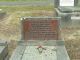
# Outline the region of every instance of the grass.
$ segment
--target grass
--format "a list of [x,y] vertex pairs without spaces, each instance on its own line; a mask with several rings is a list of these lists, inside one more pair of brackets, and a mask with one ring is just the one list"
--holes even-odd
[[48,0],[0,0],[0,1],[4,2],[2,1],[11,2],[15,2],[18,1],[16,2],[23,1],[30,2],[41,1],[50,1]]
[[54,10],[54,6],[48,5],[46,6],[35,6],[37,7],[29,6],[19,6],[21,7],[17,6],[0,6],[0,9],[2,9],[6,11],[10,11],[8,12],[13,11],[25,11],[38,10],[43,10],[50,11]]
[[66,48],[70,57],[71,60],[80,60],[80,27],[72,27],[68,26],[68,27],[63,29],[64,37]]

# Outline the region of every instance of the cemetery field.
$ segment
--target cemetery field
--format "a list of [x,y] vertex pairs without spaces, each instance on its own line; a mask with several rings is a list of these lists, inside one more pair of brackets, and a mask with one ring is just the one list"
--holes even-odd
[[[26,6],[0,6],[0,10],[1,9],[7,13],[7,16],[2,20],[0,20],[0,39],[5,39],[3,40],[11,41],[10,45],[9,43],[10,49],[9,47],[10,53],[14,50],[12,49],[15,49],[15,45],[17,44],[16,41],[18,41],[20,38],[20,17],[27,16],[25,17],[34,16],[55,16],[55,11],[53,6],[49,5],[47,6],[35,6],[37,7],[30,6],[32,7],[28,6],[30,7]],[[72,60],[80,60],[80,27],[78,28],[67,28],[66,30],[66,28],[62,30],[64,34],[64,38],[66,47],[69,55],[71,59]],[[4,1],[5,0],[0,0],[0,1]],[[12,42],[15,42],[13,45]],[[12,0],[8,0],[10,1]],[[11,48],[12,47],[14,48]]]

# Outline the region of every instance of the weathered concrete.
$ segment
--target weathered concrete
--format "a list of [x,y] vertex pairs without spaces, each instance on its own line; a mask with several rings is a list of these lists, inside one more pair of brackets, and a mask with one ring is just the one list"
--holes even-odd
[[0,60],[4,60],[8,54],[8,49],[7,42],[3,40],[0,40]]

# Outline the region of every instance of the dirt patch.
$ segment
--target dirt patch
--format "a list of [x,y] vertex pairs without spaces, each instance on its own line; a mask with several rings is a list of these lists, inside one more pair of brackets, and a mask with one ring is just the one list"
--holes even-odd
[[63,29],[64,37],[66,47],[69,55],[71,59],[72,60],[80,60],[80,27],[73,27],[75,28],[71,27],[70,27]]

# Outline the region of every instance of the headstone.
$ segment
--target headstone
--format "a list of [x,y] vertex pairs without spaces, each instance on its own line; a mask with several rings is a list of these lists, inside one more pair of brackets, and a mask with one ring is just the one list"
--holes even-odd
[[59,32],[58,34],[59,30],[58,28],[60,27],[58,27],[59,23],[58,24],[59,21],[55,19],[51,19],[43,18],[44,19],[40,18],[34,18],[36,19],[28,18],[30,19],[26,19],[22,20],[23,24],[22,22],[23,32],[23,34],[24,38],[22,39],[27,40],[58,40],[59,39],[58,36]]

